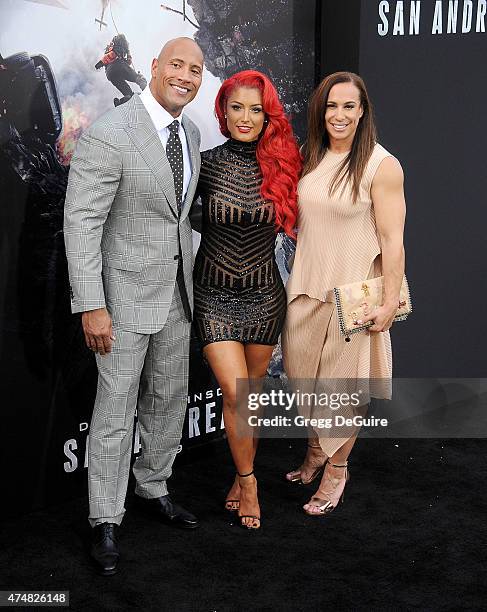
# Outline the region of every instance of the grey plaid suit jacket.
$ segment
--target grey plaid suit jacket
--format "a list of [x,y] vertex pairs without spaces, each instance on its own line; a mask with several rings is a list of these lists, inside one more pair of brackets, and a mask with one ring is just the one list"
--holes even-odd
[[183,115],[182,124],[186,133],[192,165],[192,178],[179,216],[172,172],[159,136],[139,96],[134,94],[131,100],[105,114],[82,134],[72,159],[65,202],[64,231],[70,281],[72,312],[81,312],[106,306],[112,317],[114,325],[126,330],[146,334],[155,333],[162,328],[166,320],[174,291],[179,258],[182,253],[184,277],[191,309],[193,305],[192,272],[193,256],[191,227],[188,215],[196,189],[200,166],[200,134],[193,122]]

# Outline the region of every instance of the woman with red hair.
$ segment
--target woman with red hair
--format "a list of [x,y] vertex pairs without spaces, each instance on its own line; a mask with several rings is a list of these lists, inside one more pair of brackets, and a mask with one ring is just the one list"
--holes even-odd
[[300,155],[290,126],[272,82],[262,73],[248,70],[237,73],[223,83],[216,97],[215,110],[222,134],[229,139],[223,144],[203,153],[199,184],[203,215],[201,244],[196,258],[194,277],[195,309],[194,318],[205,356],[222,390],[225,427],[237,473],[225,503],[226,509],[238,512],[242,526],[249,529],[260,528],[260,512],[257,494],[257,480],[252,472],[257,440],[250,434],[242,435],[241,425],[237,426],[237,380],[261,379],[265,376],[270,359],[284,322],[286,307],[286,296],[274,256],[276,233],[282,230],[292,237],[297,215],[296,191],[301,165]]

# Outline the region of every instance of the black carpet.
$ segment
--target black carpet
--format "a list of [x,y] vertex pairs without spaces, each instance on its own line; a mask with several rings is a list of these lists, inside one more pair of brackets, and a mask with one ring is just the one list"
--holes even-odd
[[256,463],[262,512],[262,530],[251,534],[234,525],[222,509],[225,492],[234,477],[225,441],[214,445],[209,457],[176,467],[172,483],[174,498],[199,515],[203,524],[198,530],[187,532],[166,527],[135,513],[130,496],[119,540],[123,556],[120,573],[107,579],[95,575],[87,557],[87,503],[84,498],[3,524],[0,558],[1,589],[70,590],[72,610],[142,610],[183,611],[306,610],[485,610],[487,593],[485,572],[486,528],[485,477],[487,470],[487,442],[483,440],[360,440],[351,457],[351,476],[343,504],[327,518],[307,517],[301,509],[315,489],[286,483],[282,475],[301,461],[305,441],[262,440]]

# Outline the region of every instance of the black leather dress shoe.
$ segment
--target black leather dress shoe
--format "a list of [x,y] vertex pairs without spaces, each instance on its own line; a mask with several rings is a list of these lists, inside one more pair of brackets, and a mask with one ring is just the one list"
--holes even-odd
[[191,513],[172,501],[169,495],[148,499],[135,495],[137,505],[140,509],[150,513],[166,524],[173,525],[180,528],[193,529],[199,527],[199,520]]
[[93,528],[93,532],[91,550],[91,556],[95,563],[98,571],[101,575],[106,576],[114,575],[117,571],[120,554],[119,553],[117,537],[115,531],[118,525],[111,523],[103,523]]

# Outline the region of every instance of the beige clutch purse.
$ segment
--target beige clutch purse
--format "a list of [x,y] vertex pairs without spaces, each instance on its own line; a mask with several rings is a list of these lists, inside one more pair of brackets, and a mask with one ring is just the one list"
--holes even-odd
[[[351,283],[334,288],[334,293],[340,329],[346,341],[350,341],[350,335],[363,330],[373,325],[372,321],[359,325],[356,321],[361,319],[367,314],[371,314],[375,309],[383,304],[383,276]],[[394,321],[405,320],[412,311],[412,306],[407,279],[404,275],[401,288],[398,309]]]

